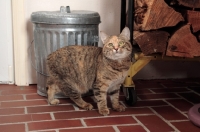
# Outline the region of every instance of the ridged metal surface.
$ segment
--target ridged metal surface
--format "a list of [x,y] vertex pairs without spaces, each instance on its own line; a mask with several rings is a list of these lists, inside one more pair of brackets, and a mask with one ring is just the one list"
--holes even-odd
[[45,96],[47,95],[46,88],[46,81],[48,73],[47,71],[46,64],[46,60],[48,55],[56,50],[65,46],[72,45],[85,45],[98,46],[98,40],[99,42],[98,33],[98,25],[59,25],[41,24],[35,23],[34,26],[34,33],[35,53],[35,58],[36,58],[35,62],[37,71],[37,82],[38,94]]

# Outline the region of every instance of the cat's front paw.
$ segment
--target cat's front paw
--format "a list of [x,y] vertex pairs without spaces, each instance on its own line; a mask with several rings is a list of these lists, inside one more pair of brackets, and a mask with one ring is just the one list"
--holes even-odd
[[57,99],[54,99],[49,103],[52,105],[57,105],[61,102]]
[[87,103],[83,108],[86,110],[92,110],[93,108],[93,106],[89,103]]
[[118,105],[117,107],[113,107],[114,110],[120,112],[125,111],[125,107],[122,105]]
[[109,115],[110,111],[109,113],[109,109],[105,108],[107,109],[103,109],[99,110],[99,112],[100,114],[105,116]]

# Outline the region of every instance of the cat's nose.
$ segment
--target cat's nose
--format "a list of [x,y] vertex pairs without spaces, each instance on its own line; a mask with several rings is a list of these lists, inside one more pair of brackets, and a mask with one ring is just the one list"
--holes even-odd
[[118,51],[118,48],[113,48],[117,51]]
[[115,53],[118,53],[118,48],[115,47],[114,50]]

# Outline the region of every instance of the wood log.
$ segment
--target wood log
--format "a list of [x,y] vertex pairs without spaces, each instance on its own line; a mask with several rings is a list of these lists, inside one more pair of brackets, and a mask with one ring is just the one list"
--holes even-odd
[[187,7],[194,8],[200,8],[200,0],[177,0],[179,4]]
[[164,31],[152,31],[146,32],[134,31],[133,37],[136,42],[139,46],[144,55],[149,55],[155,53],[160,53],[164,55],[166,51],[167,43],[169,37],[169,33],[168,33]]
[[168,6],[164,0],[136,0],[135,3],[135,23],[140,26],[140,30],[145,31],[153,30],[158,29],[165,27],[169,27],[174,26],[181,21],[184,21],[184,19],[181,14],[182,13],[177,12],[172,8]]
[[185,57],[192,58],[196,56],[200,56],[200,44],[197,40],[197,39],[191,32],[190,27],[191,25],[187,24],[189,25],[185,25],[175,32],[169,40],[169,41],[166,54],[168,56]]
[[188,10],[187,13],[187,17],[188,21],[192,26],[193,32],[196,32],[200,30],[200,12],[198,11],[192,11]]

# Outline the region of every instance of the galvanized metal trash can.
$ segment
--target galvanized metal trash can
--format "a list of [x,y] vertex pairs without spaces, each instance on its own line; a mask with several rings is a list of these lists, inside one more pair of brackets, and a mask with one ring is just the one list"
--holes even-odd
[[46,59],[48,55],[56,50],[65,46],[72,45],[85,45],[98,46],[99,37],[98,36],[98,32],[99,34],[98,28],[100,21],[100,15],[96,12],[91,11],[75,10],[70,11],[69,6],[65,7],[61,6],[60,11],[45,11],[33,12],[31,16],[31,20],[33,24],[34,39],[34,43],[35,47],[34,46],[35,54],[35,61],[37,72],[37,93],[42,96],[47,96],[46,85],[46,81],[48,74],[48,72],[46,68]]

